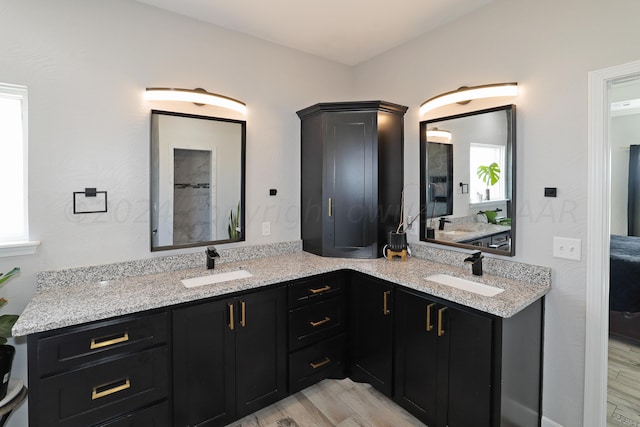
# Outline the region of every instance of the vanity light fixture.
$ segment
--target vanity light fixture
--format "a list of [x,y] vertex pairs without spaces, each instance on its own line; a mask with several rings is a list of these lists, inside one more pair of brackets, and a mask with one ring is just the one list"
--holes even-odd
[[518,87],[515,81],[510,83],[504,83],[492,84],[470,87],[462,87],[454,91],[444,93],[429,99],[421,104],[420,111],[421,116],[427,112],[440,107],[454,103],[465,104],[475,99],[509,96],[516,96],[518,92]]
[[246,114],[246,104],[241,101],[221,95],[208,92],[202,88],[192,89],[168,88],[153,87],[155,88],[147,88],[145,94],[145,99],[152,101],[176,101],[191,102],[197,105],[204,105],[204,104],[227,108],[241,113]]
[[451,141],[452,135],[450,131],[444,130],[440,130],[435,127],[434,128],[428,129],[426,133],[427,140],[434,140],[437,142],[443,141],[444,143],[448,143]]

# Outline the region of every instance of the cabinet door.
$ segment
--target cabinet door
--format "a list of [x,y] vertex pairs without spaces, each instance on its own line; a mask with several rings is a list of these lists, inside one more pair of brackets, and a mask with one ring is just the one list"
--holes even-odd
[[375,113],[364,113],[328,113],[326,117],[325,140],[325,187],[327,199],[324,242],[327,256],[340,255],[338,256],[371,257],[376,249],[377,229],[377,185],[374,181],[374,159]]
[[254,412],[285,397],[287,393],[287,362],[286,358],[287,316],[287,295],[285,286],[277,289],[255,292],[236,298],[237,313],[236,334],[236,405],[238,418]]
[[396,294],[395,308],[396,335],[395,348],[395,381],[394,400],[429,426],[441,425],[436,422],[438,399],[446,399],[446,393],[437,393],[443,386],[439,381],[440,373],[446,370],[446,346],[439,345],[437,319],[438,311],[442,306],[428,299],[400,290]]
[[396,297],[396,334],[395,387],[394,400],[429,426],[444,427],[491,426],[492,406],[492,333],[493,320],[489,317],[453,308],[409,292],[398,291]]
[[214,426],[225,425],[235,419],[235,338],[234,329],[238,326],[231,317],[232,313],[231,309],[233,301],[225,300],[204,303],[174,310],[173,315],[173,346],[174,420],[174,426]]
[[389,397],[392,393],[393,347],[393,286],[385,282],[354,273],[350,289],[349,313],[351,334],[349,341],[351,378],[356,381],[367,382]]
[[447,419],[449,427],[464,427],[472,425],[478,427],[491,426],[492,404],[496,404],[492,399],[492,335],[493,319],[487,316],[451,308],[447,308],[445,333],[448,338],[449,351],[448,388],[448,404]]

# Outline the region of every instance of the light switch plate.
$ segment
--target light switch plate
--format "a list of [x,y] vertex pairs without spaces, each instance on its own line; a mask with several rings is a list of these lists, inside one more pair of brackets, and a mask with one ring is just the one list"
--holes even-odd
[[581,261],[581,240],[579,239],[568,238],[558,237],[553,237],[553,256],[559,258]]
[[270,235],[270,222],[263,222],[262,225],[262,234],[263,236],[267,236]]

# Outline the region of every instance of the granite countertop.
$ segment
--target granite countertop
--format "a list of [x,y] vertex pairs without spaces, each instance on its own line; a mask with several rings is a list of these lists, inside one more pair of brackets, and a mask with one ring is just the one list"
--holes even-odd
[[[411,257],[407,261],[378,259],[368,260],[322,257],[304,252],[288,254],[220,264],[210,273],[205,267],[193,268],[101,281],[93,281],[40,287],[13,328],[13,336],[21,336],[142,311],[218,296],[343,269],[351,269],[438,297],[483,311],[504,318],[510,317],[546,294],[551,288],[549,283],[530,283],[488,274],[473,277],[468,269]],[[486,297],[426,280],[425,277],[437,273],[448,274],[506,289],[495,297]],[[243,269],[253,273],[252,277],[187,289],[181,282],[182,279],[230,271]]]
[[487,223],[460,223],[462,224],[447,225],[444,230],[435,230],[435,240],[454,242],[461,242],[478,239],[492,235],[498,234],[506,231],[510,231],[511,227],[502,225]]

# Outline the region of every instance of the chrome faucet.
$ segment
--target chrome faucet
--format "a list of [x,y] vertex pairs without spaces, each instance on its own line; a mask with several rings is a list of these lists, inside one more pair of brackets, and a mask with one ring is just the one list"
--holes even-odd
[[484,258],[481,252],[477,251],[478,252],[475,252],[469,257],[464,260],[465,263],[471,263],[472,265],[472,274],[475,275],[480,276],[483,274],[482,267],[482,259]]
[[213,246],[209,246],[206,248],[207,268],[207,269],[213,270],[215,266],[215,258],[220,256],[215,247]]

